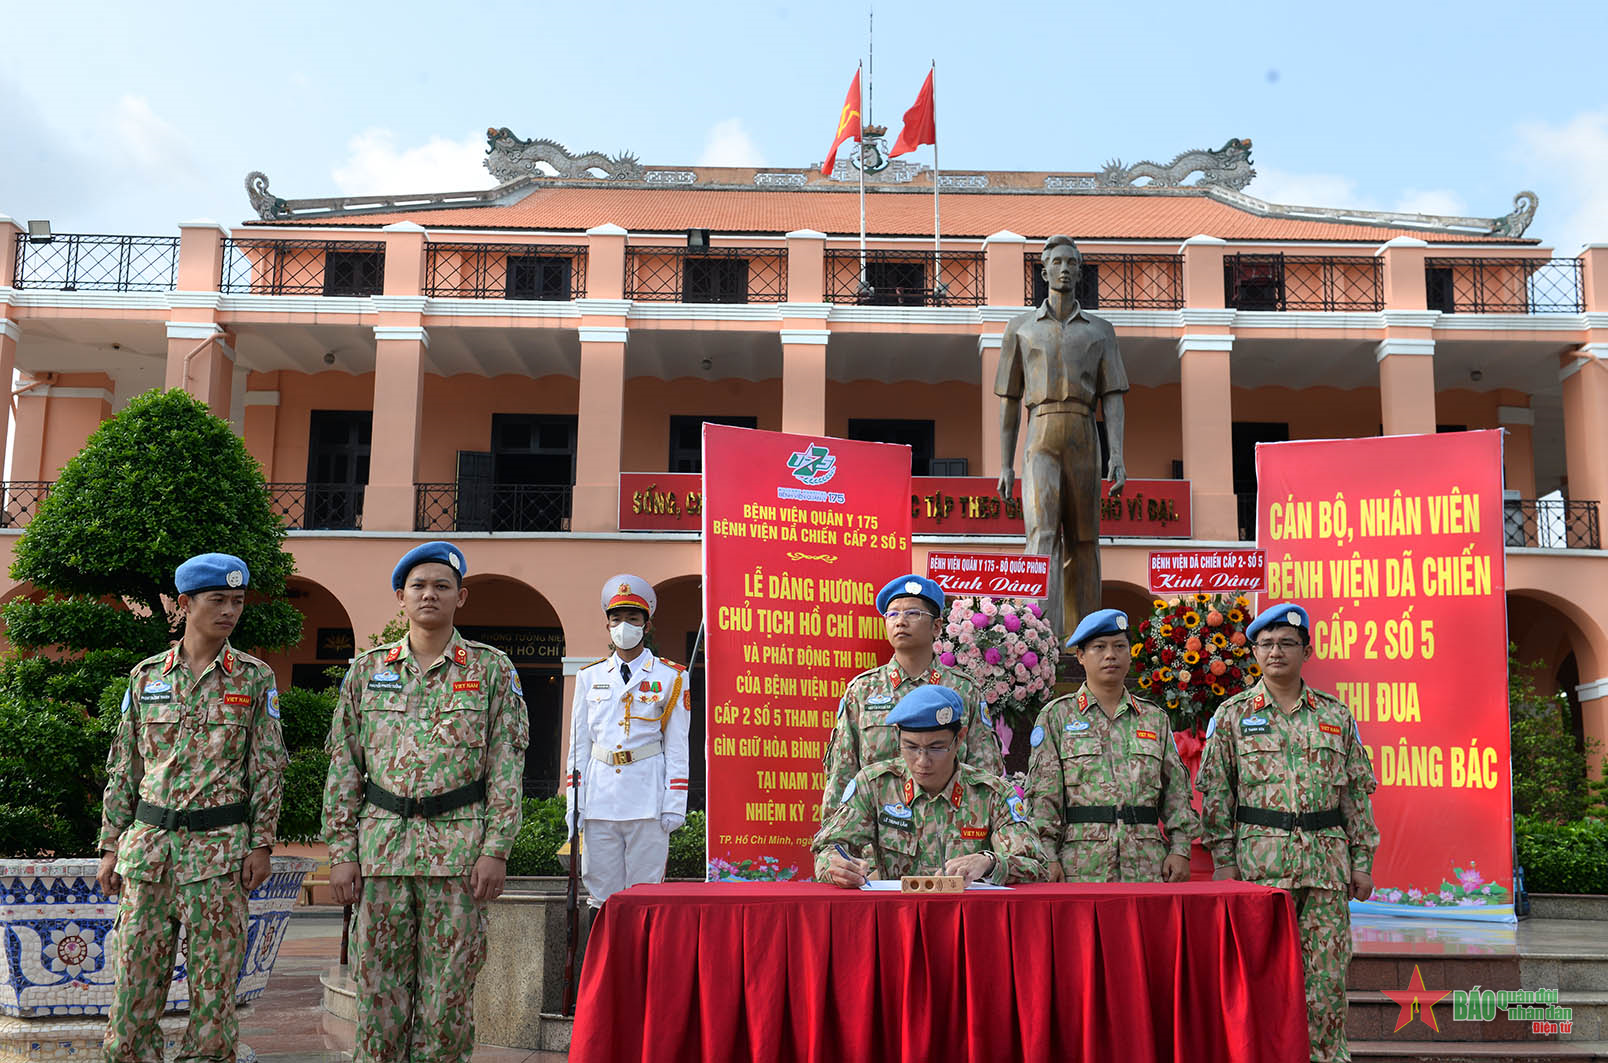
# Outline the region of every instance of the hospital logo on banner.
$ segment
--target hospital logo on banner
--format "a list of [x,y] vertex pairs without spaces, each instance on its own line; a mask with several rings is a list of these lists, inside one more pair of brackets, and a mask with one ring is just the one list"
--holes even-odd
[[836,459],[825,445],[813,443],[803,451],[791,454],[787,461],[787,465],[796,479],[809,486],[816,486],[831,480],[836,473]]

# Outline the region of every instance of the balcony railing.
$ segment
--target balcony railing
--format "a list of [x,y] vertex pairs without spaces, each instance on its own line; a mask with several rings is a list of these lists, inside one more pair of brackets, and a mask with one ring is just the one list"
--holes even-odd
[[568,485],[485,484],[466,481],[459,483],[429,483],[416,485],[415,530],[429,532],[542,532],[569,531],[572,487]]
[[1272,255],[1228,255],[1224,260],[1225,305],[1240,310],[1279,311],[1378,311],[1384,307],[1382,261],[1376,257],[1300,256]]
[[1504,532],[1506,545],[1566,549],[1601,549],[1598,502],[1561,499],[1509,499],[1504,504]]
[[54,482],[26,481],[0,482],[0,528],[14,528],[26,526],[36,513],[39,505],[49,493]]
[[14,287],[18,289],[50,289],[66,291],[169,291],[175,289],[180,237],[58,234],[38,242],[23,236],[16,242]]
[[[1082,273],[1076,294],[1080,306],[1086,309],[1176,309],[1183,306],[1182,283],[1183,257],[1176,255],[1084,255]],[[1048,294],[1048,286],[1044,278],[1040,252],[1024,254],[1025,292],[1028,305],[1036,306],[1044,302]]]
[[625,260],[624,297],[634,300],[732,304],[785,302],[787,296],[787,254],[784,248],[718,247],[705,250],[676,247],[627,246]]
[[1578,313],[1584,310],[1582,262],[1578,259],[1478,258],[1429,258],[1425,264],[1427,308],[1448,313]]
[[361,528],[364,485],[280,482],[266,484],[272,509],[283,521],[286,528],[292,530],[355,530]]
[[568,301],[586,297],[587,246],[567,245],[426,243],[426,277],[424,294],[431,297],[555,301]]
[[825,253],[825,300],[841,304],[901,306],[977,306],[984,301],[984,257],[983,252],[870,249],[863,253],[856,249],[828,249]]
[[223,256],[219,291],[231,294],[347,296],[364,297],[382,294],[384,277],[384,243],[360,241],[324,241],[232,238],[223,240]]

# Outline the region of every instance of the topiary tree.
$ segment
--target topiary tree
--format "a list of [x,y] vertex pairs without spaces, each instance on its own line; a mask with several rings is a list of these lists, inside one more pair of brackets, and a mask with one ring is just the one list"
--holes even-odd
[[173,570],[193,554],[219,550],[240,556],[252,571],[248,602],[231,642],[246,650],[276,649],[299,642],[303,618],[284,598],[286,578],[295,570],[281,521],[271,508],[260,469],[228,426],[182,390],[143,394],[98,429],[68,464],[16,545],[11,574],[47,592],[43,602],[13,601],[0,610],[14,652],[0,666],[0,851],[25,855],[91,849],[98,826],[102,771],[129,667],[183,635],[183,621],[174,610]]

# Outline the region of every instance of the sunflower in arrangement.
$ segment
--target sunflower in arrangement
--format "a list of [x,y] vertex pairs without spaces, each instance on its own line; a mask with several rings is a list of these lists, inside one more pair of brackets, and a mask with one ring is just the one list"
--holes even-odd
[[1146,621],[1132,647],[1138,685],[1146,697],[1166,707],[1175,732],[1191,731],[1201,734],[1220,703],[1255,682],[1260,674],[1243,632],[1251,617],[1248,598],[1196,594],[1152,601],[1152,616]]

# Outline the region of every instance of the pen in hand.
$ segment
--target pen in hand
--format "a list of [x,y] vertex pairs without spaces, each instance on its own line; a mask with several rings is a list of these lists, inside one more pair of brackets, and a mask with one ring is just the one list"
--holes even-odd
[[847,870],[859,876],[861,882],[848,884],[842,883],[838,884],[857,886],[868,880],[867,870],[861,870],[863,862],[850,855],[846,848],[840,843],[834,842],[833,847],[842,860],[847,866]]

